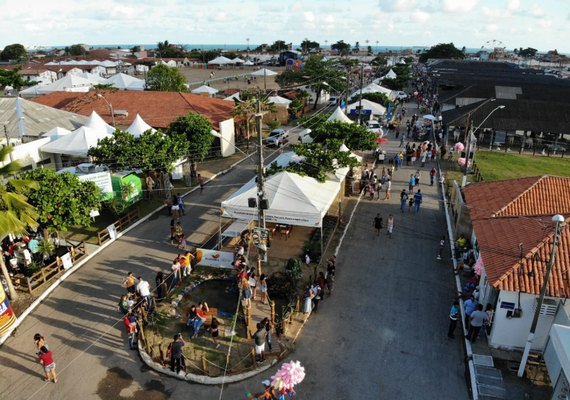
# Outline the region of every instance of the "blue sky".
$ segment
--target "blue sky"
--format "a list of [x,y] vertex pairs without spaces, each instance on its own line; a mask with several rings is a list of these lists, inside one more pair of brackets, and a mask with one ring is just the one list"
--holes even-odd
[[272,1],[268,0],[173,0],[167,1],[145,0],[86,0],[26,1],[0,0],[0,47],[14,43],[29,45],[69,45],[77,43],[96,44],[151,44],[166,40],[172,43],[191,44],[245,44],[248,37],[251,44],[272,43],[276,40],[299,43],[305,38],[329,45],[341,39],[354,44],[358,40],[363,47],[368,39],[370,45],[412,45],[429,46],[444,42],[453,42],[458,47],[478,48],[490,45],[494,39],[508,48],[533,47],[543,51],[554,49],[566,53],[570,52],[570,0],[341,0]]

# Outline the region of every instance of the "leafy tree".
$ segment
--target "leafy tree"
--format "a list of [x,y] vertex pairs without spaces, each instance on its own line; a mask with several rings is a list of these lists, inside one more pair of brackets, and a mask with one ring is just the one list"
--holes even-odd
[[269,48],[270,52],[274,52],[273,53],[282,51],[287,49],[288,48],[286,42],[282,40],[276,40]]
[[387,59],[385,56],[379,55],[378,55],[371,61],[371,65],[378,66],[386,66],[387,64]]
[[348,43],[346,43],[342,40],[339,41],[331,45],[331,49],[337,51],[341,56],[350,54],[351,45]]
[[74,174],[67,172],[60,174],[48,169],[40,168],[23,173],[23,177],[38,183],[37,188],[29,190],[29,201],[39,212],[38,220],[40,228],[50,233],[55,233],[68,230],[69,226],[90,226],[92,221],[89,215],[91,210],[98,210],[100,206],[100,196],[99,189],[94,182],[87,181],[83,182]]
[[276,81],[282,86],[286,86],[300,84],[307,84],[316,94],[314,108],[315,110],[324,89],[330,92],[343,92],[346,88],[347,84],[344,70],[340,68],[338,62],[334,60],[330,60],[324,61],[323,57],[319,55],[312,55],[307,58],[301,71],[288,70],[277,76]]
[[186,92],[187,90],[185,85],[186,79],[177,67],[170,67],[164,64],[160,64],[151,68],[147,76],[147,89],[154,91],[165,91]]
[[320,49],[320,45],[318,42],[309,40],[310,39],[304,39],[301,43],[301,48],[303,53],[309,53],[318,51]]
[[[246,127],[246,137],[249,138],[251,130],[251,123],[257,111],[257,97],[259,94],[252,91],[245,90],[240,93],[240,99],[234,99],[234,107],[232,111],[232,115],[240,117],[245,121]],[[269,102],[267,96],[262,96],[260,99],[260,107],[261,111],[275,112],[276,108],[274,104]]]
[[[36,188],[38,184],[22,179],[9,179],[7,178],[21,169],[21,165],[17,162],[10,162],[0,167],[0,240],[11,234],[24,234],[30,229],[35,230],[38,226],[37,220],[38,214],[34,206],[28,203],[28,199],[25,195],[28,189]],[[13,286],[11,279],[4,262],[4,257],[0,257],[0,268],[4,277],[7,282],[10,296],[13,300],[17,299],[18,295]],[[5,162],[13,148],[9,146],[0,149],[0,163]]]
[[349,152],[344,152],[339,150],[342,143],[336,140],[331,140],[326,143],[296,144],[291,145],[295,153],[300,156],[304,157],[304,161],[291,163],[286,167],[280,167],[275,163],[271,163],[268,173],[273,174],[284,170],[298,174],[302,176],[309,176],[315,178],[320,182],[324,182],[329,174],[334,173],[336,169],[349,166],[352,167],[359,165],[357,159],[351,156]]
[[28,59],[28,54],[24,46],[20,44],[12,44],[5,47],[0,54],[0,61],[24,61]]
[[373,51],[371,46],[369,46],[371,45],[367,46],[367,55],[369,56],[373,55]]
[[185,51],[177,46],[172,44],[166,40],[163,42],[158,42],[156,51],[160,57],[165,58],[181,58],[185,57]]
[[20,68],[15,69],[9,69],[11,70],[0,69],[0,87],[11,86],[19,90],[20,88],[25,86],[29,86],[33,84],[33,82],[25,80],[20,73]]
[[[374,92],[376,93],[364,93],[362,94],[362,98],[382,105],[386,107],[389,101],[389,100],[386,94],[378,92]],[[349,104],[355,102],[359,100],[359,96],[355,96],[349,100]]]
[[531,48],[529,47],[524,49],[520,48],[518,52],[518,55],[524,58],[531,58],[535,56],[537,52],[537,49]]
[[421,62],[425,62],[429,59],[465,59],[465,54],[461,50],[455,47],[453,43],[441,43],[431,47],[431,48],[421,54],[419,60]]
[[314,143],[326,143],[331,140],[337,140],[340,144],[344,143],[350,150],[373,150],[376,146],[376,134],[370,131],[364,126],[353,123],[353,124],[341,122],[327,122],[313,128],[310,135]]
[[299,124],[305,128],[309,128],[313,130],[317,127],[327,123],[327,119],[328,119],[330,115],[328,114],[318,113],[320,114],[316,114],[308,115],[303,117],[299,119]]
[[69,55],[74,56],[80,56],[85,55],[88,53],[83,45],[79,44],[75,44],[71,46],[70,46],[68,51]]
[[211,133],[212,125],[208,119],[198,114],[190,113],[185,116],[178,117],[175,121],[171,122],[167,131],[167,134],[172,137],[180,135],[185,136],[189,144],[188,155],[191,165],[191,173],[194,177],[196,173],[196,163],[203,160],[207,155],[212,145],[215,138]]
[[176,160],[187,153],[189,144],[185,136],[179,135],[165,135],[159,131],[146,131],[140,137],[136,138],[126,131],[116,130],[111,137],[100,140],[97,146],[89,149],[88,155],[96,158],[98,163],[106,165],[113,170],[130,169],[140,169],[148,171],[157,169],[167,171],[171,171]]
[[355,46],[353,48],[353,53],[359,53],[360,49],[360,46],[358,41],[356,41]]

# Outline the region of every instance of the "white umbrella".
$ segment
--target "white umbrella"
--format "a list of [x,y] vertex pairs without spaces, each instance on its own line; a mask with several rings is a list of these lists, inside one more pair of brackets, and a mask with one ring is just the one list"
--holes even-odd
[[433,121],[437,119],[436,117],[430,114],[426,114],[428,115],[424,115],[423,118],[429,120]]
[[264,68],[263,68],[252,73],[251,75],[256,76],[270,76],[277,75],[278,73],[268,69]]
[[195,94],[199,94],[206,93],[210,95],[216,94],[218,91],[218,90],[213,88],[206,85],[203,85],[191,91],[191,93]]

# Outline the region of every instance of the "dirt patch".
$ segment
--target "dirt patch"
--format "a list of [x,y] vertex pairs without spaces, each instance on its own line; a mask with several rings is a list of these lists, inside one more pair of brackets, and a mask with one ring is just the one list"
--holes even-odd
[[145,383],[143,387],[139,387],[131,375],[121,368],[116,367],[108,370],[106,376],[98,383],[97,395],[103,400],[131,400],[143,398],[149,400],[161,400],[168,399],[171,395],[170,391],[167,391],[163,383],[157,380],[152,380]]

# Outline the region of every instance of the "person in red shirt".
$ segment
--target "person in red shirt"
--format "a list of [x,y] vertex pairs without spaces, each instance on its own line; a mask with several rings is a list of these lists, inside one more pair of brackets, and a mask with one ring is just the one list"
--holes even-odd
[[52,377],[55,384],[57,382],[56,365],[54,361],[52,352],[48,350],[47,346],[42,346],[40,349],[39,359],[44,368],[45,376],[45,381],[50,382]]

